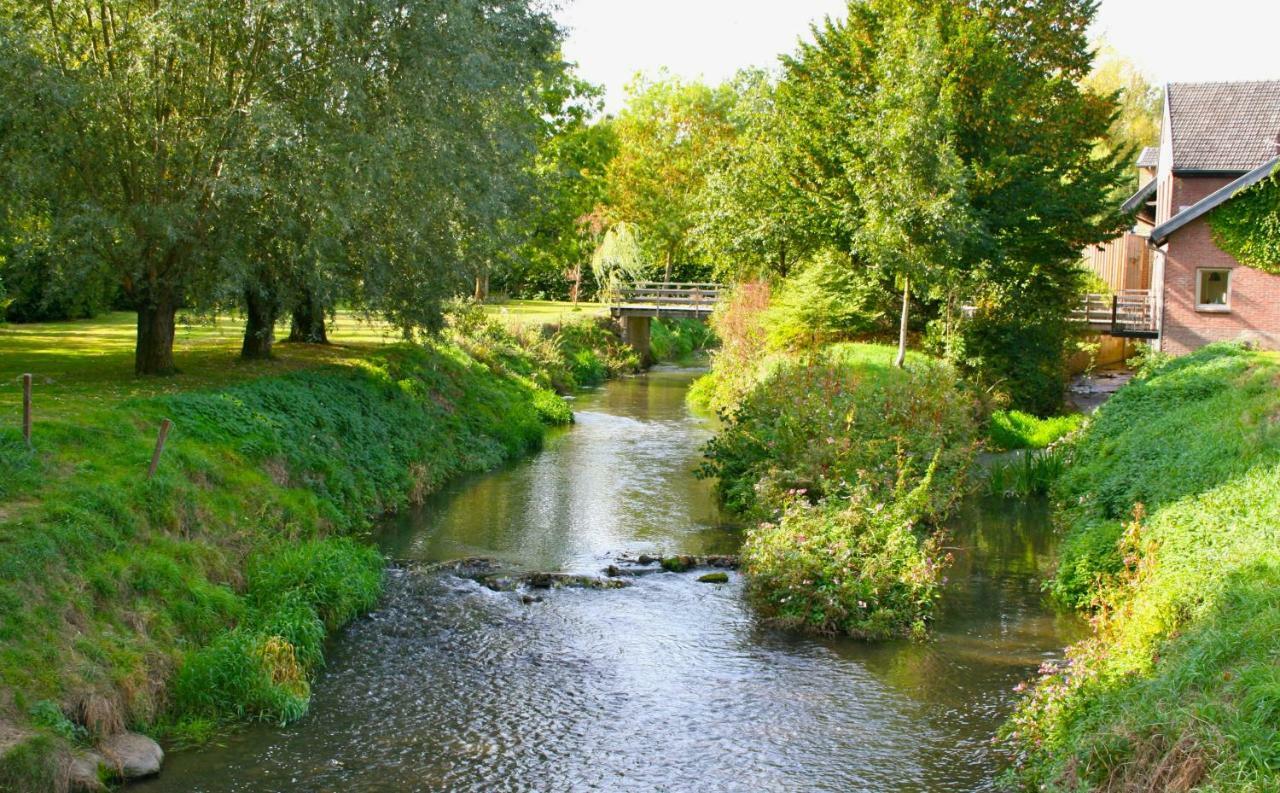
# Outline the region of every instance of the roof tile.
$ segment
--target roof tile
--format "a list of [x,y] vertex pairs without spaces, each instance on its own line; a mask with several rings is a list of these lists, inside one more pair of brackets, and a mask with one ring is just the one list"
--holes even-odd
[[1188,83],[1169,83],[1167,94],[1173,151],[1174,170],[1249,171],[1276,155],[1280,149],[1280,80],[1261,81]]

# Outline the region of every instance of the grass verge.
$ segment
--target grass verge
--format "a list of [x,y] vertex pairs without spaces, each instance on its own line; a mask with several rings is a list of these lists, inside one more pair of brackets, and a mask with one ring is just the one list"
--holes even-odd
[[1026,787],[1042,790],[1272,791],[1280,778],[1280,526],[1280,356],[1219,343],[1182,358],[1153,363],[1105,404],[1070,449],[1072,462],[1054,487],[1068,527],[1052,592],[1061,601],[1094,611],[1094,634],[1070,650],[1067,666],[1046,669],[1006,729],[1015,778]]

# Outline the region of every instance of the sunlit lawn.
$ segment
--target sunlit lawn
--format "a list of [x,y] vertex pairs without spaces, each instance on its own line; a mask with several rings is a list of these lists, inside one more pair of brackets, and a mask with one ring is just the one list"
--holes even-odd
[[[20,422],[21,374],[33,374],[35,415],[51,417],[107,402],[233,382],[325,363],[350,361],[375,346],[400,340],[400,334],[391,326],[348,312],[340,312],[330,330],[330,346],[277,344],[273,361],[245,362],[238,359],[243,323],[239,317],[225,317],[215,320],[179,315],[174,357],[181,374],[166,378],[137,378],[133,373],[135,314],[117,311],[91,320],[0,326],[0,427]],[[603,313],[603,306],[584,303],[576,312],[570,304],[547,301],[514,301],[485,308],[514,326],[533,326]],[[288,326],[280,326],[277,337],[287,336]]]

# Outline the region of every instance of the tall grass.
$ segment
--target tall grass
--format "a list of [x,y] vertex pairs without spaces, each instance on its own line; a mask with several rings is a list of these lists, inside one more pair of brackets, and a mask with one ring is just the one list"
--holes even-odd
[[1043,449],[1080,428],[1085,420],[1082,414],[1071,414],[1041,418],[1019,411],[996,411],[991,415],[987,429],[988,446],[994,451],[1004,451],[1026,449]]
[[988,494],[1013,498],[1023,498],[1046,495],[1067,468],[1067,451],[1062,447],[1041,450],[1031,449],[1007,459],[995,459],[989,464],[986,474],[986,489]]

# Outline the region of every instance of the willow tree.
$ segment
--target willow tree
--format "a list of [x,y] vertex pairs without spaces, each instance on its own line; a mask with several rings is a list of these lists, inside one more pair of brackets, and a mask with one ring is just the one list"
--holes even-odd
[[43,4],[4,0],[4,47],[29,55],[26,71],[6,78],[17,81],[44,136],[24,154],[24,167],[42,170],[41,188],[59,210],[54,219],[62,233],[109,265],[138,314],[135,370],[140,374],[172,373],[175,315],[196,277],[213,266],[228,230],[216,223],[230,156],[255,144],[247,120],[271,85],[288,81],[298,68],[276,44],[275,31],[292,26],[301,4],[192,0],[158,3],[147,0],[102,0],[93,4],[51,0]]

